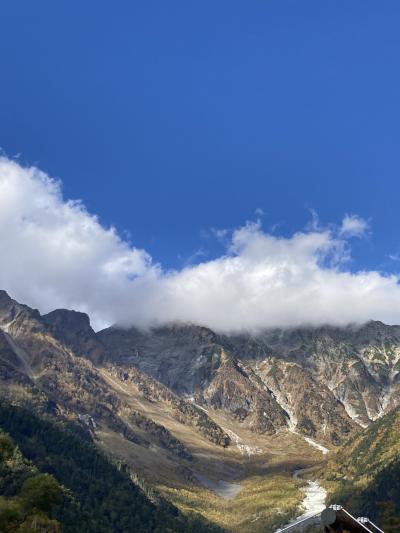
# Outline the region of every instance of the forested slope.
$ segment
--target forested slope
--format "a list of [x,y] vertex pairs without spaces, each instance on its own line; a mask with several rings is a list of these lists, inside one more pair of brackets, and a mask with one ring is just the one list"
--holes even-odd
[[376,421],[368,428],[348,441],[329,464],[326,478],[331,484],[330,498],[332,502],[341,503],[346,506],[355,514],[367,516],[379,523],[387,533],[400,531],[400,409],[398,408]]
[[[24,489],[24,478],[33,477],[38,472],[43,472],[42,477],[37,477],[38,481],[53,483],[54,499],[49,492],[50,501],[43,507],[43,519],[54,520],[49,531],[57,531],[57,521],[65,533],[89,532],[97,533],[126,532],[169,532],[212,531],[216,529],[204,522],[182,516],[176,508],[159,498],[156,503],[152,503],[131,480],[128,472],[121,465],[119,468],[102,455],[92,443],[79,435],[69,427],[37,415],[25,408],[12,405],[1,399],[0,404],[0,428],[9,434],[29,462],[25,461],[26,467],[21,478],[15,475],[15,471],[11,472],[11,480],[8,471],[2,470],[0,480],[0,492],[2,496],[18,496]],[[8,442],[13,442],[2,434],[2,439]],[[50,519],[46,516],[45,511],[50,512]]]

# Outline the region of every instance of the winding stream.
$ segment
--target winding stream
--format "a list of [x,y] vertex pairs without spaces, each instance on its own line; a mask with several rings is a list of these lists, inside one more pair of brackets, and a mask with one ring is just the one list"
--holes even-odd
[[[298,524],[307,519],[322,512],[326,506],[325,503],[327,494],[326,491],[318,482],[309,480],[306,487],[302,489],[305,494],[302,504],[304,511],[302,514],[277,530],[277,533],[297,524]],[[292,477],[296,478],[300,475],[301,470],[295,470]]]
[[[303,505],[304,510],[303,514],[296,518],[296,522],[304,519],[308,517],[321,512],[325,508],[325,504],[327,493],[325,489],[316,481],[309,480],[306,487],[303,488],[305,495],[302,505]],[[301,472],[300,470],[296,470],[293,475],[293,477],[297,478]]]
[[[297,524],[322,512],[326,505],[327,491],[316,481],[308,480],[306,486],[302,489],[305,495],[302,503],[303,513],[299,516],[277,530],[277,533]],[[329,451],[328,449],[309,438],[305,437],[304,438],[309,445],[319,450],[322,454],[326,455]],[[298,478],[301,471],[300,469],[293,471],[293,477]]]

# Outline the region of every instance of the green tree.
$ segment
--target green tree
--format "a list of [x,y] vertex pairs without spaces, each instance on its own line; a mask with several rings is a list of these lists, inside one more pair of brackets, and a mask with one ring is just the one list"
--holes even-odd
[[15,501],[11,501],[4,498],[0,496],[0,531],[5,532],[12,531],[16,531],[19,526],[23,520],[23,516],[19,504]]
[[377,503],[380,509],[380,513],[381,525],[385,533],[398,533],[400,530],[400,516],[396,514],[396,507],[393,501],[384,501]]
[[48,474],[40,474],[24,481],[21,490],[20,497],[23,508],[28,509],[33,509],[45,513],[50,512],[55,505],[60,502],[63,494],[62,489],[52,475]]

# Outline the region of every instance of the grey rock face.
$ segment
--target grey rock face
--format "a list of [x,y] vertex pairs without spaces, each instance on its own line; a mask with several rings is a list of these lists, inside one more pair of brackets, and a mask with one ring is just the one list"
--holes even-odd
[[253,382],[240,363],[219,341],[219,337],[209,329],[195,326],[173,326],[160,328],[147,332],[141,332],[135,329],[125,330],[110,328],[98,334],[110,355],[118,364],[132,365],[161,382],[178,394],[193,397],[199,404],[227,411],[240,421],[247,423],[254,431],[272,433],[278,429],[287,426],[287,415],[268,390],[261,383]]
[[30,308],[15,301],[4,291],[0,291],[0,328],[4,331],[9,332],[14,335],[22,335],[26,332],[32,331],[36,332],[42,330],[43,326],[40,322],[40,315],[38,311]]
[[79,312],[63,309],[58,309],[41,317],[41,320],[45,325],[50,334],[67,346],[77,355],[81,355],[87,357],[95,363],[99,363],[105,358],[105,348],[90,325],[90,320],[87,314]]
[[134,328],[128,329],[109,328],[98,333],[98,338],[103,344],[114,361],[127,364],[133,364],[143,372],[155,378],[179,394],[194,395],[196,391],[201,390],[210,382],[215,372],[221,363],[220,348],[217,335],[207,328],[192,326],[174,326],[159,328],[146,332]]
[[[296,402],[288,397],[293,391],[293,385],[287,385],[288,376],[297,367],[297,374],[301,372],[303,377],[298,376],[298,382],[303,383],[304,389],[318,391],[328,396],[327,389],[331,394],[331,400],[336,399],[346,411],[348,416],[361,426],[365,426],[384,412],[398,404],[398,394],[400,363],[400,326],[387,326],[380,322],[369,322],[363,326],[342,328],[329,327],[288,330],[268,330],[252,337],[240,336],[225,339],[231,344],[235,353],[241,353],[243,358],[254,368],[261,368],[260,375],[274,392],[295,412],[300,410],[296,405],[300,396],[296,393]],[[314,406],[314,411],[323,421],[323,401]],[[339,414],[339,406],[335,411]]]
[[257,334],[219,335],[206,328],[194,326],[170,326],[144,332],[133,329],[125,330],[110,328],[97,334],[111,356],[134,366],[165,384],[179,394],[194,395],[198,401],[217,409],[228,411],[256,431],[273,432],[285,426],[309,436],[337,443],[360,426],[365,426],[399,403],[400,373],[400,326],[386,326],[379,322],[370,322],[362,326],[341,328],[331,327],[265,330]]

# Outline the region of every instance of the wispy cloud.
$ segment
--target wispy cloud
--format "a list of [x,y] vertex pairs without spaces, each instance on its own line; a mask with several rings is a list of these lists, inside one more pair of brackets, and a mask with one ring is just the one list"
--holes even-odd
[[384,275],[375,271],[349,272],[345,267],[349,249],[348,238],[365,234],[369,225],[357,215],[346,215],[338,228],[331,226],[324,229],[316,219],[311,227],[287,237],[264,232],[260,223],[249,223],[232,231],[224,231],[219,236],[226,244],[223,254],[215,259],[187,265],[182,270],[166,271],[146,253],[118,235],[114,228],[104,228],[97,218],[89,213],[81,202],[64,201],[60,184],[35,168],[26,168],[4,157],[0,161],[0,286],[18,299],[45,312],[57,307],[73,308],[89,312],[97,327],[112,323],[145,326],[172,321],[188,321],[205,325],[222,331],[308,324],[363,322],[369,319],[378,319],[391,323],[400,322],[400,288],[398,275]]
[[178,256],[181,260],[183,264],[185,267],[198,263],[201,257],[202,258],[207,257],[208,253],[204,248],[199,248],[194,252],[187,257]]
[[342,224],[340,228],[340,235],[344,237],[360,237],[365,236],[369,226],[369,223],[364,219],[357,215],[353,214],[346,214],[343,219]]

